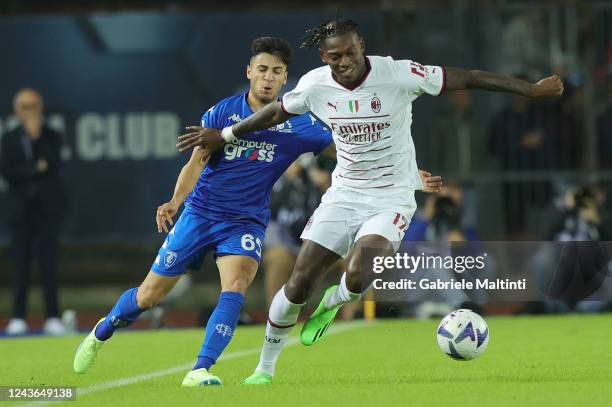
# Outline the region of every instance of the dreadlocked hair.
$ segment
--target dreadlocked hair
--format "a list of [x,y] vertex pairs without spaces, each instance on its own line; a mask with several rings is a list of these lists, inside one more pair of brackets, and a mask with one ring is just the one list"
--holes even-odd
[[357,28],[358,24],[353,20],[336,17],[336,18],[324,21],[321,24],[306,31],[307,35],[302,38],[302,43],[299,48],[311,48],[320,44],[320,42],[330,37],[341,35],[350,32],[355,32]]

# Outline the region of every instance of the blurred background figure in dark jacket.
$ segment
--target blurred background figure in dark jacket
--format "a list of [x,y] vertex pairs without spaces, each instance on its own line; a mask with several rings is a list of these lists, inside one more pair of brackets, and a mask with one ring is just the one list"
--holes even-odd
[[40,273],[40,280],[43,288],[46,311],[45,334],[60,335],[66,331],[59,318],[58,299],[58,239],[61,220],[66,208],[66,194],[60,177],[61,155],[63,137],[45,124],[43,117],[43,99],[37,91],[28,88],[18,91],[13,100],[14,111],[19,121],[19,126],[3,135],[0,153],[0,171],[9,184],[5,214],[10,233],[12,247],[13,273],[12,277],[13,297],[12,317],[5,331],[10,335],[25,334],[28,330],[26,319],[27,315],[27,299],[32,259],[36,258]]

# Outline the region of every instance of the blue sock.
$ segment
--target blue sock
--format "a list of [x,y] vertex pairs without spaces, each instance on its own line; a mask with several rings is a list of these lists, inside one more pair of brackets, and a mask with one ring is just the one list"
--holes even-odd
[[206,327],[206,332],[204,342],[198,355],[198,359],[193,369],[205,368],[209,370],[232,339],[239,316],[242,305],[244,301],[244,296],[238,292],[221,292],[218,303],[210,317]]
[[138,288],[133,288],[124,292],[120,297],[103,322],[97,326],[95,333],[96,338],[103,341],[109,339],[113,334],[116,329],[126,327],[136,320],[145,310],[138,307],[136,296]]

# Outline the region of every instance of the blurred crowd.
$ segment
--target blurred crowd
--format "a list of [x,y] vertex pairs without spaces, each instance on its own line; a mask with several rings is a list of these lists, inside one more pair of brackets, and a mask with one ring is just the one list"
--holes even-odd
[[[430,241],[479,241],[478,231],[489,219],[475,216],[480,205],[487,205],[491,189],[475,188],[480,176],[493,172],[505,173],[500,190],[504,233],[487,239],[568,242],[606,242],[612,238],[611,202],[608,198],[612,190],[612,182],[608,176],[577,180],[562,176],[564,171],[612,169],[612,53],[597,58],[601,63],[596,72],[589,72],[581,60],[587,57],[588,41],[592,40],[591,12],[583,10],[577,15],[578,41],[574,49],[549,39],[551,28],[549,18],[543,10],[534,8],[510,18],[503,29],[498,71],[533,81],[553,73],[562,77],[565,83],[565,94],[557,100],[537,102],[516,95],[505,97],[505,105],[491,115],[488,125],[475,113],[470,92],[453,92],[446,97],[448,102],[429,130],[420,164],[432,172],[446,175],[447,188],[440,195],[427,197],[422,208],[415,216],[406,234],[408,239]],[[589,301],[598,297],[585,295],[578,298],[530,302],[514,312],[528,313],[561,312],[590,312],[612,310],[610,301]],[[416,316],[442,315],[465,302],[442,301],[438,298],[416,304],[407,311]],[[601,283],[596,292],[600,294],[610,292],[610,268],[609,253],[598,267]],[[590,89],[595,100],[588,100],[585,94],[589,75],[605,85]],[[588,133],[594,130],[595,157],[589,154]],[[465,205],[463,196],[471,197],[470,205]],[[481,310],[478,304],[468,303],[469,307]],[[595,129],[589,128],[589,116],[595,125]],[[552,263],[559,260],[551,257],[546,260]],[[465,182],[453,182],[453,176]]]

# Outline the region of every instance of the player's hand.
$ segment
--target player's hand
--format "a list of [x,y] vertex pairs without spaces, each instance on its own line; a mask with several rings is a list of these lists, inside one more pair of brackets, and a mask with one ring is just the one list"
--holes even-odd
[[206,128],[199,126],[191,126],[186,128],[186,133],[178,137],[179,142],[177,143],[176,147],[182,152],[197,146],[208,149],[212,152],[220,149],[226,144],[225,140],[222,138],[220,129]]
[[179,210],[180,204],[178,204],[174,201],[170,201],[158,207],[156,214],[156,221],[158,229],[158,233],[162,233],[162,229],[166,234],[169,231],[167,223],[171,226],[173,225],[173,218]]
[[564,90],[564,85],[562,80],[557,75],[553,75],[545,78],[536,83],[533,87],[532,94],[531,96],[534,98],[545,98],[558,97],[562,95]]
[[432,176],[432,174],[428,172],[423,170],[419,170],[420,175],[423,185],[423,191],[429,193],[439,193],[441,190],[443,185],[442,176]]

